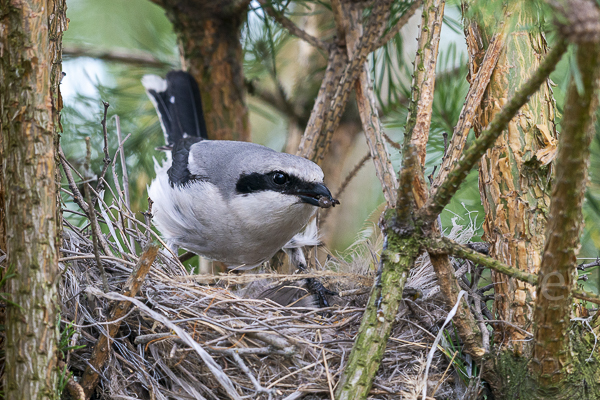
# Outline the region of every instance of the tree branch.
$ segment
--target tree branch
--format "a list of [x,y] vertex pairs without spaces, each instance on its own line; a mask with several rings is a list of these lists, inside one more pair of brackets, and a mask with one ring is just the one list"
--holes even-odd
[[[366,62],[362,65],[359,76],[355,83],[356,100],[365,136],[375,168],[376,174],[381,183],[384,196],[388,207],[393,208],[396,204],[397,187],[398,185],[396,175],[389,156],[385,142],[382,125],[378,113],[377,106],[370,77],[368,62]],[[347,49],[351,58],[354,49],[358,45],[363,33],[359,10],[354,9],[350,13],[349,19],[350,27],[346,34]]]
[[155,57],[150,53],[146,53],[137,51],[133,51],[130,49],[125,50],[117,49],[99,49],[83,46],[63,46],[62,52],[64,56],[76,58],[79,57],[88,57],[103,60],[146,67],[163,68],[174,68],[176,65],[160,60]]
[[562,38],[556,43],[555,48],[551,50],[536,71],[494,118],[488,127],[463,154],[461,158],[432,197],[429,198],[423,208],[418,211],[417,215],[425,221],[433,221],[448,203],[466,177],[469,172],[485,152],[495,141],[510,121],[528,100],[530,95],[536,92],[549,75],[555,68],[568,46],[568,42]]
[[[108,326],[108,335],[101,335],[98,341],[95,345],[87,367],[81,379],[80,384],[83,388],[87,399],[91,397],[99,381],[98,371],[101,371],[105,363],[108,359],[110,347],[110,341],[116,334],[120,326],[120,321]],[[135,297],[142,285],[145,277],[148,273],[158,253],[158,247],[154,245],[150,245],[144,252],[139,259],[129,278],[123,288],[123,295],[129,297]],[[110,313],[109,321],[113,321],[118,320],[127,314],[132,304],[125,301],[114,303],[114,305]]]
[[469,131],[471,128],[476,113],[480,106],[484,94],[505,43],[505,32],[494,34],[475,78],[471,84],[468,92],[456,126],[455,126],[450,143],[445,153],[440,170],[431,187],[434,194],[441,182],[445,180],[451,168],[460,157],[463,151]]
[[266,0],[258,0],[263,10],[272,17],[292,35],[297,37],[312,45],[329,53],[333,45],[316,38],[300,28],[289,19],[275,10],[273,6]]
[[[314,120],[323,120],[324,124],[321,130],[317,131],[309,124],[306,130],[299,149],[299,154],[318,163],[322,160],[327,152],[333,133],[339,125],[354,83],[358,77],[367,58],[372,43],[378,38],[389,13],[389,0],[376,1],[367,24],[365,30],[351,60],[343,66],[345,70],[338,81],[334,83],[335,92],[331,97],[331,104],[327,106],[327,114],[317,115]],[[316,102],[311,115],[311,121],[315,112],[323,111],[324,107]]]
[[423,0],[415,0],[411,5],[399,19],[396,23],[387,33],[382,36],[372,45],[371,52],[372,52],[386,45],[406,24],[419,8],[423,2]]
[[[438,237],[431,239],[423,239],[423,244],[431,254],[448,254],[460,258],[468,260],[485,267],[535,286],[538,282],[538,276],[512,267],[495,259],[475,251],[468,247],[459,244],[446,237]],[[573,297],[600,305],[600,295],[579,289],[572,289]]]
[[562,122],[562,132],[559,138],[556,175],[553,185],[549,219],[546,231],[546,241],[540,269],[534,312],[534,353],[531,368],[537,373],[540,385],[547,388],[554,386],[565,377],[565,369],[572,359],[569,349],[569,333],[572,291],[577,278],[577,255],[580,236],[583,226],[582,207],[585,194],[588,172],[591,140],[594,134],[594,112],[598,103],[597,95],[598,81],[600,74],[599,40],[600,26],[600,12],[594,2],[568,1],[568,11],[570,19],[576,18],[578,24],[596,29],[592,42],[580,42],[588,38],[584,35],[578,37],[576,58],[581,77],[581,89],[572,78],[566,97]]

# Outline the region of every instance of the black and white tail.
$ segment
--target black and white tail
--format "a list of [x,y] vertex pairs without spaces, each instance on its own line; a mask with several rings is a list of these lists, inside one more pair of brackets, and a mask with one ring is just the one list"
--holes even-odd
[[182,71],[170,71],[164,79],[156,75],[145,75],[142,79],[142,83],[158,114],[165,137],[166,149],[171,149],[182,139],[190,137],[207,139],[207,133],[197,81],[189,73]]

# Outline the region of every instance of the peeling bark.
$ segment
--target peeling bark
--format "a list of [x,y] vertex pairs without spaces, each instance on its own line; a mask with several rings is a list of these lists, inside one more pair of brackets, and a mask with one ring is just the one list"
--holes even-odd
[[[547,80],[519,111],[480,162],[480,190],[486,215],[484,223],[484,239],[490,243],[490,256],[531,274],[537,273],[541,260],[548,209],[550,204],[549,189],[551,174],[551,163],[556,153],[555,103]],[[505,46],[499,58],[481,107],[481,113],[477,119],[474,128],[477,136],[488,125],[506,102],[536,70],[547,51],[545,37],[536,27],[538,23],[533,9],[529,7],[515,6],[505,12],[510,21],[505,22],[513,29],[507,36]],[[526,330],[531,328],[535,286],[493,272],[495,287],[495,308],[499,318]],[[495,21],[485,21],[475,16],[467,31],[470,54],[480,54],[486,50],[492,33],[504,28]],[[529,353],[523,332],[506,324],[497,326],[494,342],[514,348],[518,353]],[[478,62],[476,56],[471,60],[475,70]]]
[[55,397],[57,321],[58,235],[56,165],[57,132],[60,128],[59,113],[62,106],[58,85],[61,75],[61,56],[62,34],[68,24],[65,15],[66,6],[64,0],[33,0],[17,2],[2,0],[0,6],[2,13],[0,23],[0,132],[3,146],[4,197],[6,216],[6,247],[8,255],[7,265],[17,275],[6,283],[10,300],[18,306],[7,304],[5,399],[42,399]]

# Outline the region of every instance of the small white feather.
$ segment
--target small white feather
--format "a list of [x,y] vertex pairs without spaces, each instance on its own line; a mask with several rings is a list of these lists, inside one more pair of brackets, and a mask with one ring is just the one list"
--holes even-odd
[[320,239],[317,227],[316,218],[313,218],[307,225],[305,229],[297,234],[289,241],[284,245],[283,249],[291,249],[300,248],[308,246],[318,246],[320,243]]
[[167,81],[164,79],[156,75],[144,75],[141,81],[143,86],[147,90],[153,90],[157,92],[163,92],[167,90]]

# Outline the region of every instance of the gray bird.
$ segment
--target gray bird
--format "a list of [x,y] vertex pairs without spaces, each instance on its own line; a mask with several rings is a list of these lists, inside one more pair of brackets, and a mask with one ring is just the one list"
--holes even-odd
[[146,75],[141,81],[157,111],[165,135],[166,145],[162,149],[171,151],[164,165],[156,165],[156,177],[147,192],[153,203],[153,221],[169,245],[175,248],[180,247],[207,258],[223,262],[230,268],[241,269],[253,268],[268,260],[282,247],[294,248],[313,243],[315,239],[306,239],[300,233],[319,207],[327,208],[339,203],[323,183],[323,172],[318,165],[301,157],[277,152],[264,146],[246,142],[208,140],[197,83],[187,72],[171,70],[164,79],[154,75]]

